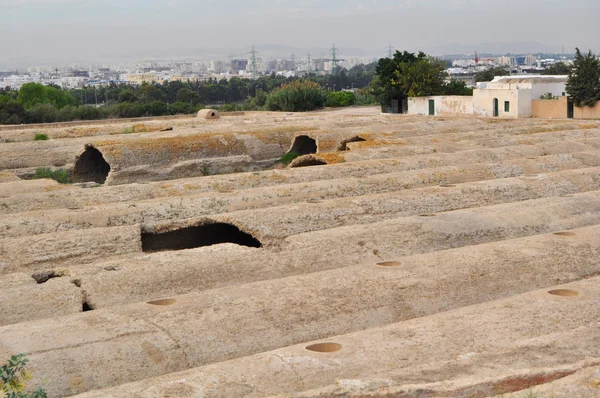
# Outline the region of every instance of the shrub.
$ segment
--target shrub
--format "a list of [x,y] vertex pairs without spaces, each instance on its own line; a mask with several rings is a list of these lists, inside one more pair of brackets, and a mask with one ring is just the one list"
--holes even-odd
[[287,166],[288,165],[296,158],[300,156],[300,154],[295,152],[288,152],[280,158],[280,162]]
[[36,104],[26,111],[26,117],[28,122],[33,123],[50,123],[58,121],[58,110],[54,105],[46,103],[41,104]]
[[353,92],[349,91],[341,91],[337,92],[328,92],[325,105],[329,107],[345,107],[355,105],[356,101],[356,96]]
[[63,169],[59,169],[53,170],[49,168],[38,168],[35,172],[33,179],[39,179],[48,178],[56,181],[62,184],[69,184],[72,182],[71,177],[71,173],[67,170]]
[[296,81],[283,85],[271,93],[267,99],[267,108],[272,111],[301,112],[322,108],[325,102],[325,96],[324,92],[318,84],[310,81]]
[[47,134],[37,133],[36,133],[34,137],[34,141],[42,141],[49,140],[49,136]]
[[0,397],[15,398],[47,398],[46,392],[42,389],[38,387],[35,391],[29,394],[23,392],[26,386],[26,383],[32,378],[31,374],[27,371],[25,366],[29,362],[26,358],[24,354],[18,354],[11,357],[6,364],[0,365]]

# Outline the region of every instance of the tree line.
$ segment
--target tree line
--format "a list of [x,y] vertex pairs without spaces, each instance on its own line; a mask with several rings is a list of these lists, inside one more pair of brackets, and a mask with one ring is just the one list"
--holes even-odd
[[[302,78],[292,77],[288,78],[273,74],[253,79],[234,77],[230,79],[210,79],[206,81],[171,81],[163,83],[145,83],[138,86],[111,83],[103,86],[91,86],[70,90],[62,90],[59,86],[29,83],[22,86],[20,90],[0,89],[0,124],[42,123],[47,122],[187,114],[195,113],[206,105],[224,110],[263,110],[306,111],[328,106],[364,105],[378,103],[385,109],[390,106],[392,100],[404,100],[409,97],[439,95],[472,95],[473,90],[464,83],[448,79],[446,62],[425,54],[396,51],[392,58],[383,58],[373,64],[361,65],[324,76],[311,74]],[[566,89],[576,106],[593,106],[600,98],[600,61],[590,52],[585,56],[577,49],[573,65],[558,63],[548,69],[549,74],[569,74],[569,79]],[[496,67],[476,75],[477,81],[490,81],[496,76],[506,75],[510,72],[502,67]],[[349,87],[357,90],[340,91]]]

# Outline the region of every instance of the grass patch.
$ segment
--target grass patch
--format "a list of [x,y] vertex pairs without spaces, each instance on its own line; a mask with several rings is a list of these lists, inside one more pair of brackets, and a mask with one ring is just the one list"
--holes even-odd
[[63,169],[59,169],[53,170],[49,168],[38,168],[35,172],[33,179],[41,179],[48,178],[56,181],[62,184],[68,184],[72,183],[71,175],[70,171]]
[[296,158],[300,156],[300,154],[295,152],[288,152],[279,159],[280,162],[287,166],[288,165]]
[[36,133],[34,137],[34,141],[42,141],[49,140],[49,136],[47,134],[37,133]]

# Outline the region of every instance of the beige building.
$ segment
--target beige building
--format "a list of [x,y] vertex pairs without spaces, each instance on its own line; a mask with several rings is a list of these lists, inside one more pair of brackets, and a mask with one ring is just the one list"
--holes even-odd
[[567,76],[554,76],[520,75],[518,76],[508,76],[496,77],[492,82],[482,82],[478,84],[471,97],[444,96],[413,98],[409,99],[408,113],[416,115],[472,115],[488,117],[515,118],[532,117],[532,101],[548,93],[556,97],[565,96]]
[[124,76],[124,80],[132,84],[141,84],[145,82],[148,83],[154,82],[158,83],[162,83],[164,81],[158,77],[156,73],[141,73],[139,74],[128,74]]

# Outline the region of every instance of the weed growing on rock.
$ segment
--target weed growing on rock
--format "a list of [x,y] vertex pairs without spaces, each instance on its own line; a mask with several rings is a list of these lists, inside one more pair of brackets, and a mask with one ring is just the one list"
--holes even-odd
[[38,168],[35,172],[33,179],[39,179],[48,178],[56,181],[62,184],[68,184],[72,183],[71,174],[68,170],[62,169],[53,170],[49,168]]

